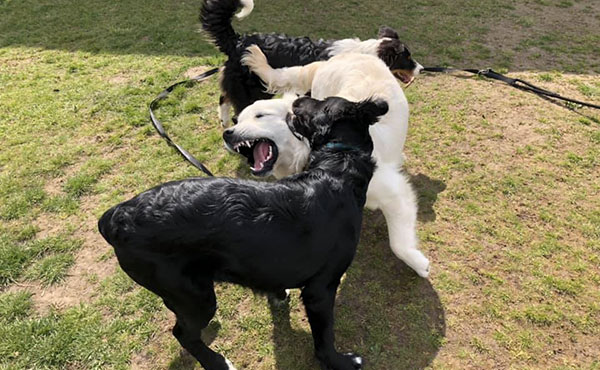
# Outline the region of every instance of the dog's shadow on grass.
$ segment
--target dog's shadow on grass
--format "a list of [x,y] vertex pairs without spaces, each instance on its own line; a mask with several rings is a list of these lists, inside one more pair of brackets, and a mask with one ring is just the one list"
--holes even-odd
[[442,192],[446,189],[446,184],[439,180],[433,179],[424,174],[420,173],[419,174],[410,176],[410,181],[414,188],[417,194],[419,207],[418,212],[418,220],[421,222],[428,222],[435,221],[436,217],[436,213],[433,207],[438,198],[438,194]]
[[[364,356],[365,368],[374,369],[422,369],[431,364],[439,349],[445,334],[445,314],[438,295],[428,280],[419,277],[407,266],[392,255],[387,239],[387,230],[381,212],[366,212],[363,227],[363,233],[358,252],[339,289],[336,304],[336,348],[342,352],[354,351]],[[319,368],[314,357],[311,333],[295,329],[290,324],[290,306],[271,306],[274,323],[273,339],[275,348],[276,369],[281,370],[295,369],[299,370]]]

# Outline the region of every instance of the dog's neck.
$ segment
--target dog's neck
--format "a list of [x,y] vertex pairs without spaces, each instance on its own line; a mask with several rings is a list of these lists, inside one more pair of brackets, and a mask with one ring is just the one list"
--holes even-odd
[[359,207],[363,207],[366,200],[366,192],[375,168],[375,164],[371,157],[372,147],[370,151],[351,145],[335,142],[331,142],[311,152],[307,171],[319,169],[324,171],[339,181],[342,187],[350,187],[356,197]]
[[367,54],[375,56],[378,56],[378,50],[381,40],[379,39],[371,39],[362,41],[356,38],[349,38],[335,41],[327,50],[330,57],[340,54],[345,53],[354,53]]

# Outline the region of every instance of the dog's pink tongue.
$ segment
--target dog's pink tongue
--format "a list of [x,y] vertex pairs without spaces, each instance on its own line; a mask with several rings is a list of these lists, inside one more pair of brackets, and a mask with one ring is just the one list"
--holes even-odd
[[254,148],[253,154],[255,162],[254,165],[254,169],[257,170],[261,170],[264,166],[264,162],[266,161],[269,154],[269,150],[270,146],[267,142],[259,142]]

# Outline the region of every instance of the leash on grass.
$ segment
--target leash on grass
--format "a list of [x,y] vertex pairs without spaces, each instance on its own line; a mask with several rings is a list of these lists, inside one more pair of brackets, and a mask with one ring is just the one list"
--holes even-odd
[[166,132],[163,125],[157,118],[154,111],[158,106],[158,103],[169,95],[174,89],[176,87],[183,84],[198,83],[207,79],[219,71],[219,68],[214,68],[190,79],[186,80],[180,81],[168,87],[164,90],[150,103],[149,108],[150,118],[154,127],[160,136],[166,141],[168,145],[176,149],[181,156],[195,167],[207,175],[207,176],[214,177],[214,175],[197,159],[193,155],[173,141]]
[[[541,88],[521,79],[510,78],[494,71],[490,69],[476,70],[478,69],[463,69],[439,67],[427,67],[422,70],[426,72],[442,73],[457,72],[466,72],[492,79],[498,80],[518,89],[534,93],[542,97],[562,100],[571,103],[596,109],[600,109],[599,105],[585,102],[565,97],[553,92]],[[169,136],[160,121],[156,117],[154,111],[158,107],[158,103],[165,98],[179,85],[185,84],[202,82],[218,72],[219,68],[214,68],[190,79],[177,82],[164,90],[150,103],[149,108],[150,118],[152,123],[158,134],[186,160],[202,172],[211,177],[215,177],[206,167],[189,152],[174,142]]]
[[436,67],[427,67],[422,70],[428,72],[442,73],[455,72],[466,72],[485,77],[501,81],[511,86],[524,91],[528,91],[543,97],[561,100],[566,102],[596,109],[600,109],[600,105],[593,104],[562,96],[558,94],[541,88],[521,79],[510,78],[492,70],[491,68],[479,70],[475,69],[465,69]]

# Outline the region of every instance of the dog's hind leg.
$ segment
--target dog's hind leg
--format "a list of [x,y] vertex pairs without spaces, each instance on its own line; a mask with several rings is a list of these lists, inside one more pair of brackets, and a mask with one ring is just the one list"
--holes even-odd
[[417,213],[418,209],[415,194],[407,178],[392,166],[380,165],[376,170],[368,188],[367,197],[367,207],[373,209],[381,209],[385,217],[388,228],[391,249],[395,255],[422,277],[428,277],[430,265],[429,261],[418,248],[418,239],[416,232]]
[[289,288],[284,290],[276,291],[277,292],[272,292],[267,295],[268,297],[269,304],[273,305],[274,306],[282,306],[287,302],[289,301],[289,296],[290,292]]
[[316,357],[321,363],[323,369],[328,370],[356,370],[362,368],[362,358],[354,353],[344,354],[340,354],[335,350],[334,341],[334,307],[336,291],[339,284],[339,276],[335,281],[325,284],[319,279],[311,281],[304,287],[301,295],[304,304],[311,328],[314,344]]
[[193,356],[197,359],[206,370],[235,370],[232,364],[221,355],[211,350],[201,339],[201,332],[209,323],[216,311],[216,298],[212,280],[207,280],[209,279],[186,284],[187,286],[172,291],[162,297],[166,306],[175,313],[177,321],[173,329],[173,334],[184,348]]

